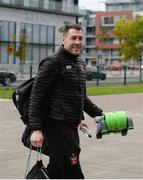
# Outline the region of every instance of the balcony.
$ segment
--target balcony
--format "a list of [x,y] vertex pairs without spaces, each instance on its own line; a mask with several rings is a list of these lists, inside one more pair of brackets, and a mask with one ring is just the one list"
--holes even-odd
[[94,32],[94,34],[90,33],[85,35],[87,36],[85,37],[90,38],[95,38],[96,37]]
[[15,8],[27,9],[37,11],[41,11],[45,12],[50,11],[48,12],[62,13],[60,14],[65,13],[72,14],[78,16],[79,14],[78,5],[73,3],[69,4],[70,3],[65,3],[61,1],[52,1],[42,0],[44,1],[38,0],[32,0],[34,1],[24,0],[19,1],[15,0],[11,1],[0,0],[0,6]]
[[95,44],[86,44],[85,47],[88,48],[95,48]]

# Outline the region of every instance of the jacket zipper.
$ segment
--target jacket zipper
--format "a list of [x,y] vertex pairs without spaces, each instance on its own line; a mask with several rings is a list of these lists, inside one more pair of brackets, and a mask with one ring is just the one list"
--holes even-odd
[[[79,95],[81,92],[81,83],[80,70],[78,62],[77,64],[78,74],[79,88]],[[82,109],[81,103],[82,101],[82,97],[80,95],[79,99],[80,97],[80,117],[81,119]]]
[[80,86],[81,82],[80,73],[79,64],[77,63],[78,76],[79,87],[78,85],[79,94],[81,91],[81,84]]

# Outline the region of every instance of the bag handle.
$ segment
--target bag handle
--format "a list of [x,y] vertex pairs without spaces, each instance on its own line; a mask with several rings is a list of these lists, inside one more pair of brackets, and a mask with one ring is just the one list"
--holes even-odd
[[42,160],[42,157],[41,148],[37,148],[37,159],[38,161]]
[[[28,157],[26,165],[25,176],[24,174],[24,178],[25,180],[28,173],[30,170],[30,163],[32,151],[32,146],[30,143],[30,148]],[[41,148],[37,148],[37,161],[43,160],[42,159],[42,157]]]

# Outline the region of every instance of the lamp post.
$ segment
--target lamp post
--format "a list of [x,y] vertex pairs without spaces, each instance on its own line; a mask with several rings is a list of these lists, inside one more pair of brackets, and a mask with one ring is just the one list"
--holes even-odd
[[98,55],[97,56],[98,58],[96,66],[97,68],[97,82],[96,80],[97,84],[96,82],[97,86],[99,86],[100,72],[100,61],[102,60],[102,56],[101,51],[98,51]]
[[[127,64],[125,63],[123,64],[124,76],[124,85],[128,84],[127,83],[126,79],[127,81]],[[122,59],[124,59],[124,55],[122,55]]]
[[123,66],[124,72],[124,85],[126,85],[127,73],[127,67],[126,62]]
[[143,43],[139,43],[140,53],[139,61],[140,65],[139,64],[140,76],[140,84],[142,81],[142,67],[141,69],[142,64],[143,50]]

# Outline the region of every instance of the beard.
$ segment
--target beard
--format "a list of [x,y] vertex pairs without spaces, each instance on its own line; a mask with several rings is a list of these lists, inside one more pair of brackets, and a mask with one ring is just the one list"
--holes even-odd
[[71,46],[71,53],[74,55],[79,55],[80,54],[82,50],[81,46]]

